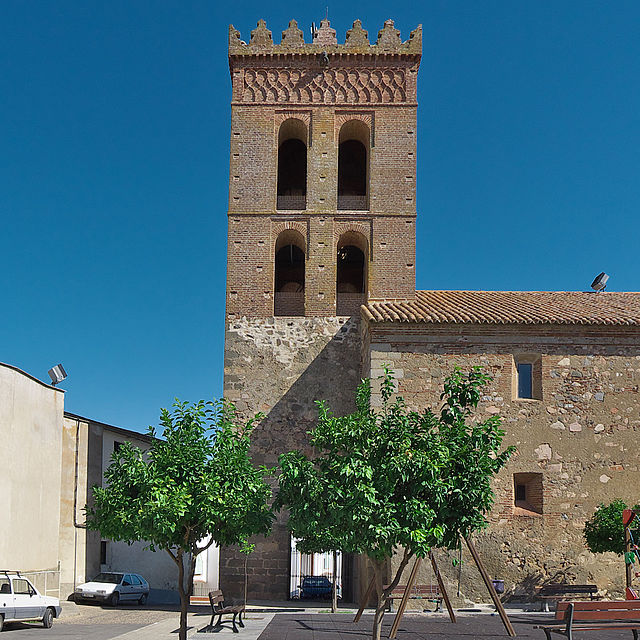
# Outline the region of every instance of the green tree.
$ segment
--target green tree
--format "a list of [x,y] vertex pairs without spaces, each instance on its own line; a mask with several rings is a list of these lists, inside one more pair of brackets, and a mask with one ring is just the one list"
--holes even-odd
[[[356,413],[342,417],[333,416],[325,402],[319,403],[319,421],[311,436],[311,443],[318,455],[312,460],[297,451],[280,456],[281,473],[275,507],[289,509],[289,528],[294,536],[301,539],[297,546],[305,553],[337,550],[368,555],[375,574],[377,601],[371,637],[378,640],[387,599],[413,556],[424,558],[432,547],[457,548],[460,538],[486,526],[485,515],[493,503],[491,480],[508,460],[511,449],[500,451],[504,433],[500,428],[500,417],[493,416],[483,421],[470,420],[471,414],[480,399],[482,387],[491,379],[475,367],[467,376],[457,369],[445,382],[442,407],[438,416],[428,409],[420,413],[408,410],[402,398],[393,398],[395,386],[392,373],[387,369],[381,380],[382,405],[379,411],[371,407],[371,382],[365,379],[356,390]],[[383,590],[384,571],[395,551],[400,552],[400,562],[388,588]]]
[[200,401],[194,404],[176,401],[171,411],[162,408],[160,423],[163,429],[162,438],[158,438],[153,427],[148,428],[153,439],[150,449],[146,453],[127,442],[113,454],[111,464],[105,473],[106,487],[93,487],[94,506],[87,508],[87,525],[109,539],[128,542],[146,541],[151,550],[164,549],[177,565],[180,600],[180,640],[186,640],[188,602],[191,595],[196,556],[214,543],[221,545],[240,544],[247,553],[250,549],[247,541],[251,535],[268,533],[274,516],[268,506],[272,491],[265,481],[266,467],[254,467],[249,457],[250,433],[259,416],[240,426],[232,404]]
[[[584,528],[584,536],[588,549],[594,553],[612,552],[618,555],[623,555],[625,551],[623,516],[623,510],[629,508],[624,500],[617,499],[606,505],[601,503],[597,508],[592,517],[586,521]],[[634,509],[640,509],[637,504]]]

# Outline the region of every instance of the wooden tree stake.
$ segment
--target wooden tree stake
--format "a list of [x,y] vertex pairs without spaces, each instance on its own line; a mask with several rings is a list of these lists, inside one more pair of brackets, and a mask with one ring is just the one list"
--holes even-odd
[[366,606],[370,598],[375,586],[375,572],[370,583],[364,595],[359,609],[353,621],[355,623],[359,621]]
[[452,623],[456,623],[455,615],[448,596],[447,592],[434,556],[433,551],[429,551],[429,557],[431,561],[433,571],[437,579],[439,590],[442,595],[449,614],[450,619]]
[[404,593],[392,626],[389,636],[390,640],[394,640],[396,637],[400,622],[404,614],[410,593],[415,583],[417,575],[418,569],[421,563],[421,558],[416,557],[416,561],[412,570]]
[[510,621],[490,579],[470,538],[465,536],[466,543],[487,588],[495,606],[498,611],[504,626],[507,632],[511,637],[515,637],[516,633]]

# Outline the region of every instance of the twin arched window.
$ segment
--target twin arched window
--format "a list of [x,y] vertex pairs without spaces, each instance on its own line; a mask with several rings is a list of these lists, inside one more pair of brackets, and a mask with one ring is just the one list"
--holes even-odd
[[[363,121],[353,119],[347,122],[340,128],[338,144],[338,163],[337,196],[339,210],[369,210],[369,187],[370,129]],[[277,210],[305,210],[307,190],[307,150],[308,132],[307,125],[299,118],[290,118],[281,125],[278,134],[277,205]]]

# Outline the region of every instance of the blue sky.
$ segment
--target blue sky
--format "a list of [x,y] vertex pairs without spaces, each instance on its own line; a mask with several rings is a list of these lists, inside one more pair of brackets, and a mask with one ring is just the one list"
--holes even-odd
[[[144,430],[175,397],[194,400],[222,394],[230,82],[226,55],[228,23],[233,23],[247,40],[258,19],[265,18],[277,41],[291,17],[304,29],[324,16],[326,5],[244,2],[111,0],[107,2],[3,0],[0,7],[0,255],[2,279],[0,359],[47,381],[47,368],[61,361],[68,371],[66,409],[126,428]],[[638,290],[640,185],[639,2],[472,0],[441,0],[421,3],[351,2],[329,7],[329,16],[341,42],[355,18],[361,18],[373,41],[385,19],[392,17],[405,40],[419,22],[424,26],[424,51],[419,79],[418,228],[417,287],[438,289],[583,290],[602,269],[610,273],[609,290]]]

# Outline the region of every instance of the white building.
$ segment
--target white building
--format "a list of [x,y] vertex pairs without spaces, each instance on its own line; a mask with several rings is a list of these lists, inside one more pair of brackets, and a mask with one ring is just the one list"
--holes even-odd
[[[166,552],[146,550],[143,542],[128,544],[101,539],[99,532],[86,530],[84,508],[92,499],[92,486],[101,486],[114,449],[127,440],[144,451],[152,444],[149,436],[96,421],[64,411],[64,391],[42,382],[13,366],[0,363],[0,440],[3,446],[3,463],[0,475],[0,493],[3,497],[3,516],[0,520],[0,567],[25,571],[41,590],[64,599],[74,592],[75,586],[89,580],[102,570],[124,570],[144,575],[153,590],[177,590],[177,567]],[[195,580],[197,592],[204,592],[218,585],[218,549],[210,548],[198,561],[198,573]]]

